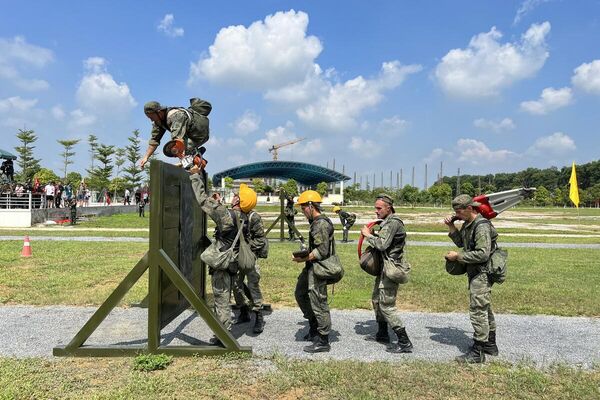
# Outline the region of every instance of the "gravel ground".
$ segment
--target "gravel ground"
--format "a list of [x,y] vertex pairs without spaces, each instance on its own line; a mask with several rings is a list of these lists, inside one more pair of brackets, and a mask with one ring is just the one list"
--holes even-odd
[[[300,340],[308,328],[298,309],[278,309],[267,315],[265,331],[259,337],[251,333],[252,323],[235,325],[233,333],[242,345],[252,346],[254,354],[266,356],[276,353],[299,359],[325,359],[373,361],[395,361],[413,359],[436,361],[450,361],[467,350],[471,342],[472,329],[467,314],[457,313],[431,313],[403,312],[403,319],[415,348],[412,354],[396,355],[385,352],[385,345],[363,340],[366,335],[377,330],[373,312],[364,310],[332,310],[331,352],[312,355],[303,352],[302,348],[306,343]],[[514,363],[523,361],[542,367],[557,363],[589,368],[600,363],[600,318],[544,316],[497,315],[499,357],[488,357]],[[14,357],[52,357],[53,346],[66,345],[96,309],[88,307],[51,306],[47,307],[17,306],[0,306],[0,355]],[[103,344],[137,345],[146,343],[147,310],[140,308],[116,308],[85,344]],[[186,311],[163,330],[163,345],[203,344],[212,336],[203,321],[194,313]]]
[[[81,236],[73,237],[67,236],[29,236],[31,241],[70,241],[93,242],[148,242],[149,238],[129,237],[113,237]],[[578,248],[585,249],[600,249],[600,244],[582,244],[560,243],[520,243],[502,242],[501,247],[543,248],[560,249],[574,249]],[[413,246],[438,247],[453,247],[454,245],[449,241],[440,242],[426,241],[412,241],[408,240],[406,245]],[[4,240],[23,241],[23,236],[0,236],[0,241]],[[357,241],[352,241],[348,243],[336,242],[336,245],[356,246]],[[268,239],[274,242],[279,241],[279,239]]]

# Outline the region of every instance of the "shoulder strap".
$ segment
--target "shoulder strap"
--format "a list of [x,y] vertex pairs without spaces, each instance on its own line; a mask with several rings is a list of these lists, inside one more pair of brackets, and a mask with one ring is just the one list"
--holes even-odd
[[232,243],[231,248],[235,248],[236,245],[240,237],[244,224],[240,221],[238,219],[236,214],[234,210],[230,209],[228,209],[229,212],[236,227],[238,227],[238,230],[233,242]]
[[475,241],[476,229],[481,225],[486,224],[491,227],[491,223],[488,219],[482,218],[481,220],[474,222],[471,238],[469,245],[470,246],[470,250],[473,250],[475,245]]

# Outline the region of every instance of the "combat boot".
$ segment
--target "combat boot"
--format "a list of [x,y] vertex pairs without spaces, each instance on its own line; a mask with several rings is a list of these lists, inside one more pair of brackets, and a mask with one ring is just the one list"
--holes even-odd
[[250,311],[248,305],[244,305],[240,307],[240,313],[237,319],[236,320],[235,324],[239,324],[244,323],[251,321]]
[[303,338],[304,341],[312,341],[318,336],[317,325],[317,321],[314,317],[313,319],[309,319],[309,331]]
[[376,334],[367,336],[365,339],[369,341],[375,341],[381,343],[389,343],[390,339],[388,331],[388,325],[386,321],[378,321],[378,330]]
[[221,341],[220,339],[219,339],[215,336],[213,336],[209,341],[210,344],[213,345],[219,346],[221,347],[225,347]]
[[498,355],[499,351],[496,342],[496,331],[489,331],[488,341],[484,343],[483,348],[484,353],[489,355],[496,356]]
[[253,333],[258,334],[262,333],[264,329],[265,324],[263,316],[261,311],[255,311],[255,322],[253,330]]
[[412,353],[413,346],[406,332],[406,328],[400,328],[394,329],[398,339],[398,342],[390,345],[386,350],[387,352],[392,353]]
[[456,358],[456,361],[470,364],[477,363],[481,363],[485,362],[485,354],[483,349],[484,347],[484,342],[474,340],[474,342],[468,353],[465,354]]
[[314,342],[310,345],[304,347],[303,350],[308,353],[329,352],[330,350],[329,338],[328,335],[324,335],[318,334],[315,338]]

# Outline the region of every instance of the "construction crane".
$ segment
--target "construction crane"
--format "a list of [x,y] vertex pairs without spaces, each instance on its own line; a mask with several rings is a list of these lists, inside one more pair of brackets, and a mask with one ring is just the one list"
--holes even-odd
[[300,138],[287,142],[273,145],[272,147],[267,150],[272,153],[273,153],[273,160],[278,160],[278,149],[285,146],[291,145],[297,143],[306,139],[307,138]]

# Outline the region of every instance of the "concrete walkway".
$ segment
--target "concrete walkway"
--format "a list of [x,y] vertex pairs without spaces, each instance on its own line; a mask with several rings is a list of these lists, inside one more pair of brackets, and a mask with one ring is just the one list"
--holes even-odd
[[[242,345],[252,346],[254,354],[266,356],[278,353],[291,358],[375,361],[395,361],[416,359],[432,361],[450,361],[467,350],[471,342],[472,329],[467,315],[460,313],[434,313],[404,312],[403,319],[415,348],[412,354],[398,355],[387,353],[384,345],[364,340],[365,336],[376,331],[376,324],[372,311],[362,310],[332,310],[331,352],[312,355],[301,351],[307,343],[300,340],[307,331],[307,325],[298,309],[277,309],[265,317],[266,323],[265,331],[259,337],[251,333],[252,323],[235,325],[233,333]],[[497,315],[499,356],[490,358],[516,363],[524,361],[542,367],[558,363],[589,368],[600,362],[600,318],[543,316]],[[53,306],[45,307],[19,306],[0,306],[0,356],[21,357],[52,357],[53,346],[67,344],[97,308]],[[86,344],[107,345],[137,345],[146,343],[147,310],[140,308],[118,308],[112,312]],[[162,331],[162,344],[169,345],[202,344],[212,336],[203,321],[194,313],[186,311]]]

